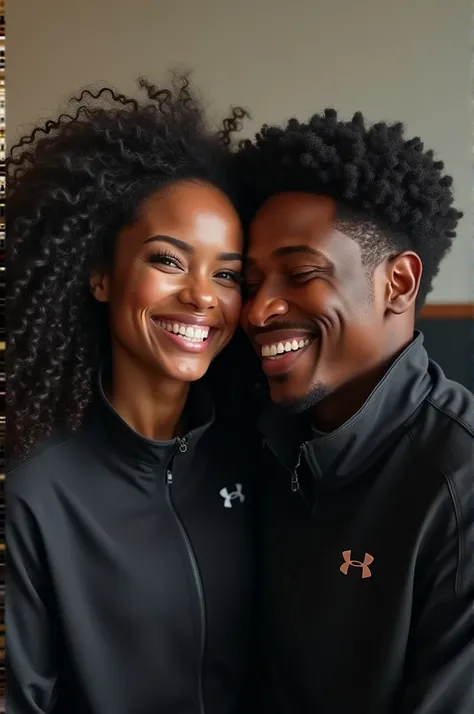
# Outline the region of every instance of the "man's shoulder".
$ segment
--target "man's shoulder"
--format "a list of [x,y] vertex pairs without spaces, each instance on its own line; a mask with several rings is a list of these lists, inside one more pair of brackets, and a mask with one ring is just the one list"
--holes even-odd
[[425,473],[428,479],[423,483],[437,484],[431,514],[433,524],[437,524],[436,532],[438,536],[451,533],[449,538],[456,550],[458,564],[456,570],[456,589],[459,593],[464,589],[474,587],[474,570],[473,566],[474,546],[474,395],[462,385],[446,378],[438,366],[434,365],[437,376],[433,383],[433,387],[412,425],[409,432],[421,473]]
[[474,395],[462,385],[446,378],[438,367],[433,387],[409,430],[413,445],[421,464],[425,469],[429,466],[441,476],[450,495],[460,510],[464,510],[467,501],[474,500]]
[[460,431],[464,431],[467,437],[474,438],[474,394],[464,386],[454,381],[447,378],[435,364],[431,363],[432,370],[436,377],[433,381],[433,387],[427,399],[427,403],[438,413],[438,419],[440,423],[448,421],[456,424],[460,427]]
[[430,448],[434,448],[438,456],[442,453],[455,452],[459,454],[472,457],[472,450],[474,446],[474,395],[464,386],[447,378],[436,363],[430,362],[430,371],[432,379],[432,386],[415,418],[411,423],[410,428],[420,446],[429,444]]

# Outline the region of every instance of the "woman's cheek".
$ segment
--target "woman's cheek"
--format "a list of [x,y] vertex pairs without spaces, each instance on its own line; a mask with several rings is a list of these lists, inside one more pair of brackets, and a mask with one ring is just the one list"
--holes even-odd
[[147,270],[135,283],[131,288],[131,292],[137,304],[143,307],[151,307],[158,304],[163,300],[172,295],[176,290],[176,279],[173,281],[171,276],[165,273],[158,273],[158,271]]
[[239,324],[242,308],[242,299],[240,291],[234,290],[222,304],[222,308],[226,324],[227,324],[230,329],[235,330]]

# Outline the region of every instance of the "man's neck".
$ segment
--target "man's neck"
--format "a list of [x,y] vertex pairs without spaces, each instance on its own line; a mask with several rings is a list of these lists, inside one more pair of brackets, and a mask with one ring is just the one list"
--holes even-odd
[[112,361],[112,377],[107,389],[107,396],[114,409],[125,422],[137,432],[149,439],[160,441],[170,440],[181,434],[182,426],[182,417],[189,391],[189,383],[170,380],[152,368],[148,371],[132,356],[119,349],[115,349]]
[[311,422],[313,427],[319,431],[328,433],[334,431],[345,423],[359,411],[393,363],[412,341],[412,337],[400,342],[397,347],[380,356],[365,373],[356,377],[330,394],[313,407],[311,411]]

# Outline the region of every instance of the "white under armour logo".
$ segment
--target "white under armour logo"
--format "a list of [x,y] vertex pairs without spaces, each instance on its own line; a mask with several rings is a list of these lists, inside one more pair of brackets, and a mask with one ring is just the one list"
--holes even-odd
[[232,508],[232,501],[238,498],[241,504],[245,501],[245,496],[242,491],[242,484],[236,482],[235,486],[235,490],[229,493],[228,489],[224,488],[220,490],[220,494],[224,501],[224,507],[228,508]]

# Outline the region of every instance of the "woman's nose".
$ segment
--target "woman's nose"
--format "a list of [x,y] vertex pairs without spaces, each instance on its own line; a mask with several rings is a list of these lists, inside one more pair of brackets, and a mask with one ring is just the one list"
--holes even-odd
[[217,297],[215,287],[211,280],[204,279],[197,280],[193,279],[186,284],[179,293],[179,299],[181,303],[191,306],[200,312],[215,308],[217,304]]

